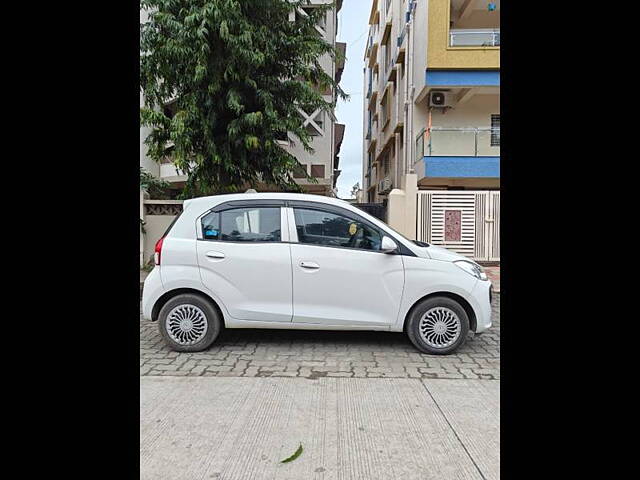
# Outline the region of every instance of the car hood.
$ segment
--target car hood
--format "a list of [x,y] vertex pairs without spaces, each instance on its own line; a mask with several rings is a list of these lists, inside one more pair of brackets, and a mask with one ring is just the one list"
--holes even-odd
[[469,261],[469,259],[459,254],[454,252],[438,246],[431,245],[428,247],[415,246],[414,248],[421,257],[428,258],[441,261],[448,261],[465,260]]

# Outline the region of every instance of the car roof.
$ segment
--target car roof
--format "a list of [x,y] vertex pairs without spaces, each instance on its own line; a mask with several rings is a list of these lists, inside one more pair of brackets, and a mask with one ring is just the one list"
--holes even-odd
[[191,206],[199,208],[209,208],[224,202],[231,201],[272,200],[287,200],[310,201],[340,206],[350,206],[350,203],[340,199],[318,195],[293,193],[276,192],[248,193],[225,194],[201,197],[185,200],[183,204],[184,209],[190,208]]

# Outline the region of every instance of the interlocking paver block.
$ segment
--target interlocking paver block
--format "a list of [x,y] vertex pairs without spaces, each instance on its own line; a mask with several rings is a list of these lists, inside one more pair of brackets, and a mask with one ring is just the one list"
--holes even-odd
[[494,295],[493,308],[493,327],[483,334],[470,336],[465,345],[453,355],[443,356],[423,354],[416,350],[403,333],[347,331],[325,332],[285,330],[225,330],[208,351],[187,353],[173,352],[163,342],[156,323],[140,319],[140,376],[164,375],[191,376],[240,376],[245,377],[268,376],[293,376],[314,379],[325,377],[377,377],[451,378],[500,379],[500,295]]

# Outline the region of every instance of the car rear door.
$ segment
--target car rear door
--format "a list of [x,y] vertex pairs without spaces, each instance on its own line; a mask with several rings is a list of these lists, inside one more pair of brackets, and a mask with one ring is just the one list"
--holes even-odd
[[292,318],[292,278],[290,248],[288,242],[288,230],[282,201],[245,201],[224,203],[197,219],[198,238],[197,243],[197,253],[202,281],[221,301],[234,319],[267,322],[290,322]]
[[318,324],[329,326],[389,326],[396,321],[401,301],[404,283],[404,270],[402,256],[380,252],[380,244],[384,233],[372,224],[348,210],[312,202],[288,203],[292,204],[288,214],[289,222],[295,228],[290,228],[293,277],[293,322]]

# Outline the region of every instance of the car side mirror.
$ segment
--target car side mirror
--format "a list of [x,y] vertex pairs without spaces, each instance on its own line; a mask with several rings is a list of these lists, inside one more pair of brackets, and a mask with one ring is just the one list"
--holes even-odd
[[385,253],[391,253],[395,252],[398,248],[398,246],[396,242],[391,238],[387,236],[383,236],[381,243],[381,251]]

